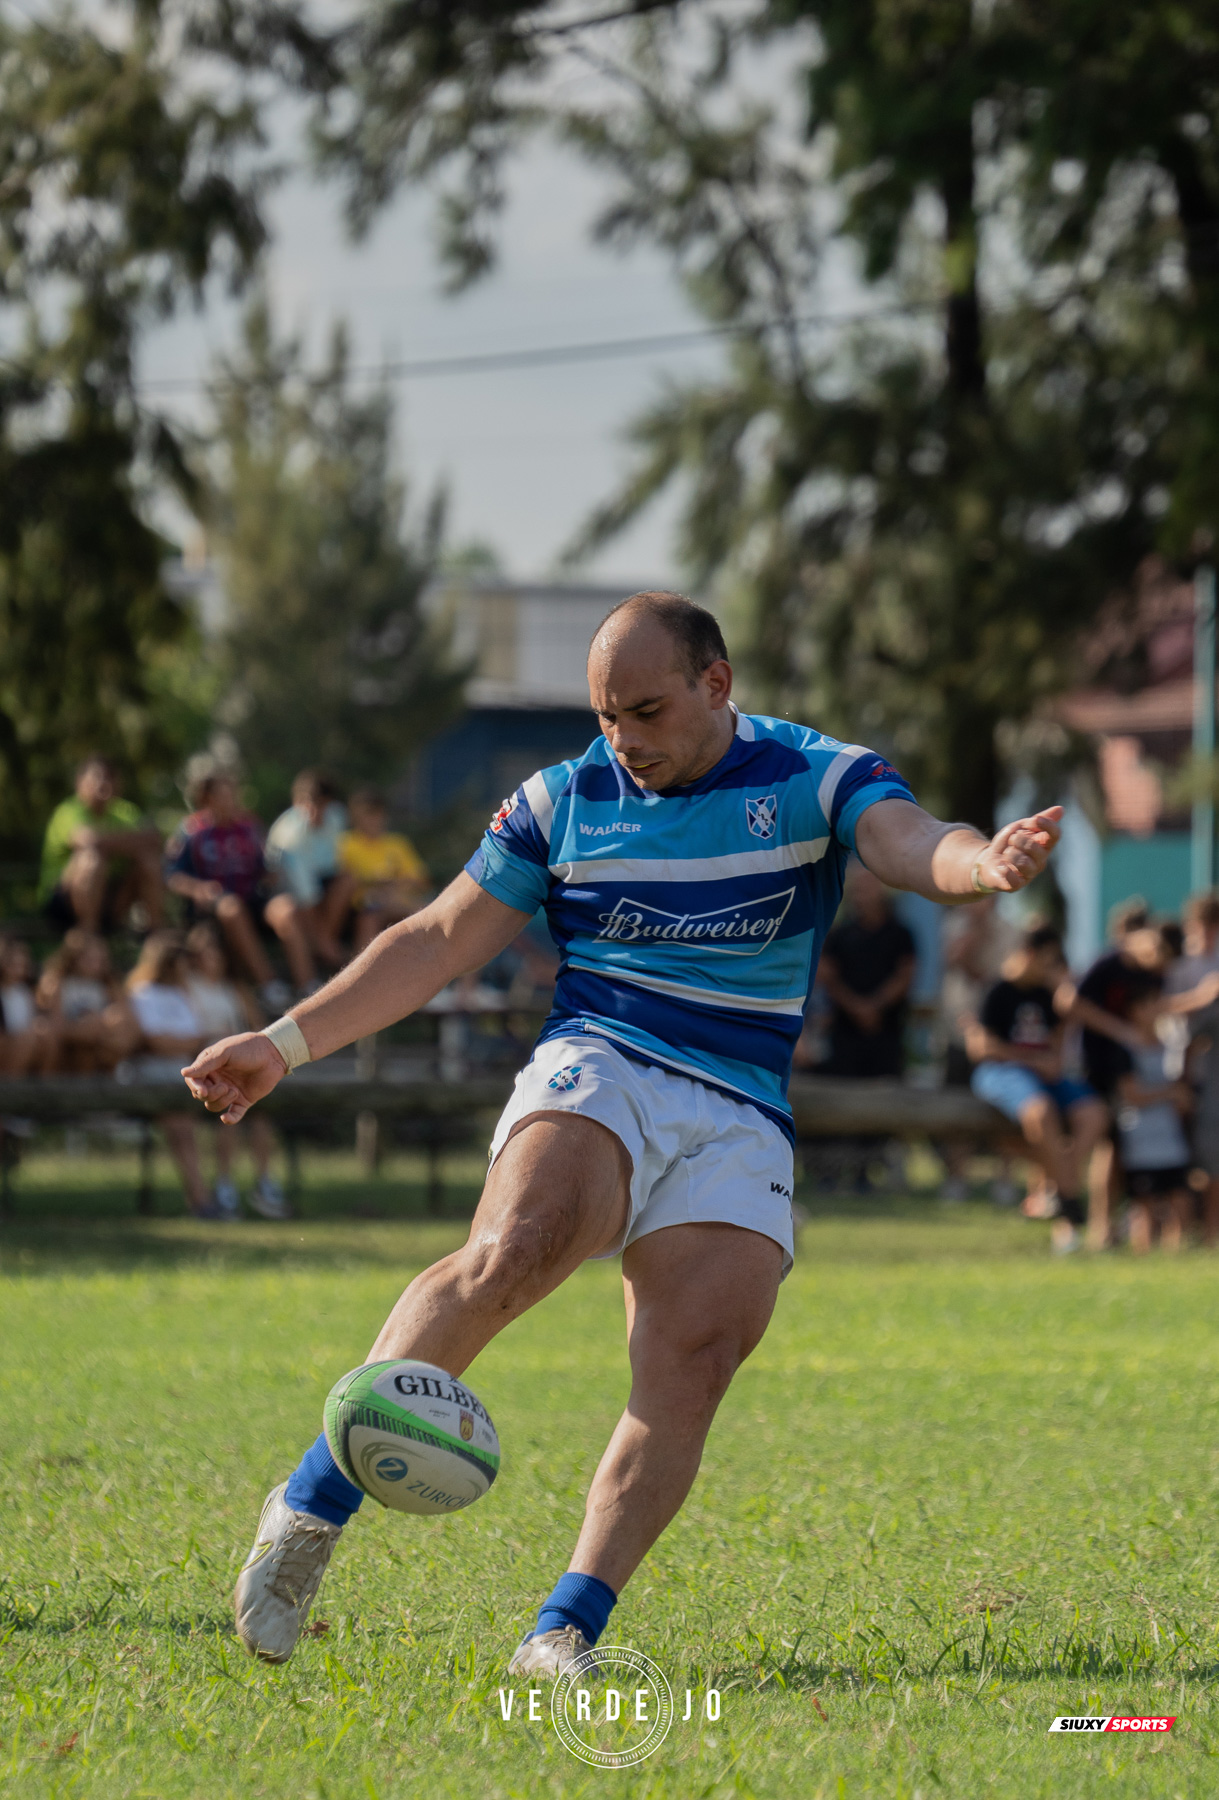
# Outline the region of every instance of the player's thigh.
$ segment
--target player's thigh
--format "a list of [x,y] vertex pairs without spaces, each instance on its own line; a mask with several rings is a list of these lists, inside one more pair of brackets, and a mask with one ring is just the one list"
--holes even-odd
[[690,1380],[697,1368],[709,1391],[722,1391],[740,1362],[757,1346],[771,1318],[783,1272],[784,1253],[773,1238],[737,1225],[722,1223],[689,1223],[659,1229],[633,1241],[623,1253],[623,1271],[631,1362],[636,1381]]
[[570,1112],[536,1111],[518,1120],[492,1165],[472,1225],[470,1244],[512,1242],[519,1254],[534,1255],[542,1264],[572,1266],[606,1249],[624,1231],[630,1203],[631,1160],[619,1137],[599,1122]]

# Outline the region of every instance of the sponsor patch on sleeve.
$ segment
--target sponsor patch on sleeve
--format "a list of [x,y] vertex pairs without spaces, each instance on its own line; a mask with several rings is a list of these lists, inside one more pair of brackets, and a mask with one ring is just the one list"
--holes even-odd
[[489,823],[489,828],[492,833],[497,834],[501,831],[517,804],[517,796],[513,795],[505,798]]

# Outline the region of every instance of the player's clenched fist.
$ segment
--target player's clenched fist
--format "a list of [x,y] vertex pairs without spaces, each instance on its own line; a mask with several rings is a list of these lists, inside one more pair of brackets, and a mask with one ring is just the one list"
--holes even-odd
[[272,1090],[287,1072],[285,1061],[264,1033],[246,1033],[221,1040],[200,1053],[192,1064],[182,1070],[188,1089],[211,1112],[219,1114],[223,1123],[237,1124],[252,1105]]

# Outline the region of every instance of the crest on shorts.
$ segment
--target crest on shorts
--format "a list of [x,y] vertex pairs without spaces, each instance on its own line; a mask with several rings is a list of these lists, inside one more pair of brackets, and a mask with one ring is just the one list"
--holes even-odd
[[467,1442],[472,1439],[474,1430],[474,1418],[471,1412],[461,1410],[459,1428],[462,1439]]
[[583,1065],[578,1064],[561,1067],[548,1079],[547,1088],[557,1091],[571,1091],[578,1087],[583,1073]]
[[745,804],[748,829],[751,834],[767,840],[774,835],[777,827],[777,796],[773,795],[756,799],[745,798]]

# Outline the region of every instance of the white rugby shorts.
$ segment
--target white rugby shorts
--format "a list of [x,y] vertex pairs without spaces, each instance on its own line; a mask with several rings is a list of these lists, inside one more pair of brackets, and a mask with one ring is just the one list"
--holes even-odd
[[780,1128],[756,1108],[694,1079],[624,1056],[609,1042],[591,1035],[555,1037],[537,1046],[529,1063],[516,1077],[515,1090],[496,1126],[489,1157],[493,1165],[518,1120],[537,1111],[569,1112],[594,1119],[619,1137],[631,1160],[630,1216],[621,1240],[600,1255],[614,1256],[639,1237],[678,1224],[715,1222],[735,1225],[769,1236],[782,1247],[785,1277],[792,1265],[794,1249],[792,1212],[793,1150]]

